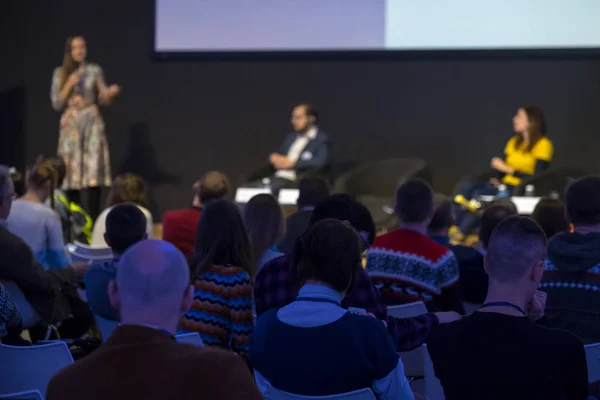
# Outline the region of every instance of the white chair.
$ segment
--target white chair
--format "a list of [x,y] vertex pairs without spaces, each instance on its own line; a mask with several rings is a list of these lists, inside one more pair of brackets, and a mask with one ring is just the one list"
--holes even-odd
[[195,332],[190,333],[180,334],[176,335],[176,340],[178,343],[182,343],[191,344],[199,346],[204,347],[204,345],[201,337],[199,333]]
[[98,329],[101,335],[104,342],[110,337],[115,328],[119,325],[119,321],[115,321],[104,318],[94,314],[94,318]]
[[588,375],[588,382],[592,383],[600,380],[600,343],[585,345],[585,349],[587,365]]
[[422,350],[423,350],[424,364],[424,395],[430,400],[444,400],[445,396],[441,384],[439,380],[435,375],[433,364],[429,354],[428,353],[426,345],[423,345]]
[[[424,357],[422,348],[418,348],[411,351],[398,353],[403,363],[406,375],[412,377],[424,377]],[[425,314],[427,313],[427,308],[423,302],[416,302],[407,304],[392,306],[388,306],[388,315],[397,318],[409,318]]]
[[5,287],[13,301],[17,306],[21,315],[24,329],[28,329],[34,327],[41,319],[38,313],[33,308],[17,284],[11,281],[0,281],[4,287]]
[[419,301],[419,302],[405,304],[393,306],[388,306],[388,315],[397,318],[409,318],[428,313],[426,306],[423,302]]
[[73,363],[73,359],[67,346],[64,342],[58,341],[49,344],[30,346],[11,346],[0,344],[0,389],[0,393],[15,393],[30,390],[38,390],[45,396],[48,384],[53,376],[61,370]]
[[91,262],[95,264],[100,264],[111,261],[113,258],[113,254],[111,249],[107,247],[95,247],[78,242],[74,242],[67,245],[67,249],[71,256],[73,262]]
[[0,395],[0,400],[45,400],[39,390],[30,390],[28,391]]
[[305,396],[284,392],[269,386],[269,387],[265,396],[265,400],[323,400],[327,399],[330,400],[334,399],[339,400],[376,400],[375,396],[371,390],[367,388],[358,390],[356,391],[339,394],[324,396]]

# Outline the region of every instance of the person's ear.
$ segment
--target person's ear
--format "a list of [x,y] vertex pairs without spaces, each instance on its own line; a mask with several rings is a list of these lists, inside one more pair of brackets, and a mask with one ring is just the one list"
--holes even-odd
[[483,264],[485,273],[489,276],[490,275],[489,272],[487,260],[487,255],[484,255],[484,262]]
[[180,307],[180,313],[183,314],[187,313],[191,307],[194,297],[194,286],[190,284],[186,287]]
[[116,281],[113,280],[109,282],[108,287],[108,293],[109,301],[112,307],[116,309],[120,309],[120,297],[117,286]]
[[111,247],[111,245],[108,233],[105,232],[103,235],[105,241],[108,247]]

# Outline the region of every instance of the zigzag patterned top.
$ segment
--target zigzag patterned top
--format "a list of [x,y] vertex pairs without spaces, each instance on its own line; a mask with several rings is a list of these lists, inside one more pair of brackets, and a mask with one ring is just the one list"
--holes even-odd
[[185,314],[180,327],[180,333],[195,332],[199,333],[205,345],[231,350],[242,356],[246,357],[249,350],[250,339],[253,329],[252,298],[252,286],[249,274],[240,268],[233,266],[214,266],[206,273],[194,281],[195,291],[194,300],[189,312]]
[[[381,236],[377,238],[375,243],[368,252],[366,269],[377,288],[378,287],[385,302],[389,305],[422,301],[427,304],[442,296],[445,289],[454,286],[458,283],[459,275],[459,268],[455,257],[451,251],[445,247],[414,231],[400,229]],[[449,310],[455,307],[442,305],[437,308]]]

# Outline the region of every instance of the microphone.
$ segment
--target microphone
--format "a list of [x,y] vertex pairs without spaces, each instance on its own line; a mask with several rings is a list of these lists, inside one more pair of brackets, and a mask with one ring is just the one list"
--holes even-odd
[[466,208],[470,211],[474,213],[476,213],[482,208],[482,204],[478,201],[474,199],[469,200],[465,198],[462,194],[457,194],[454,198],[455,203],[465,207]]

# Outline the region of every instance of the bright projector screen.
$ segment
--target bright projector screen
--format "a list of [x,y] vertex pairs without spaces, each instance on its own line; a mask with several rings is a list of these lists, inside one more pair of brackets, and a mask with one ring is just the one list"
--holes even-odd
[[228,52],[332,51],[445,50],[600,49],[600,0],[156,0],[155,51],[159,53]]

